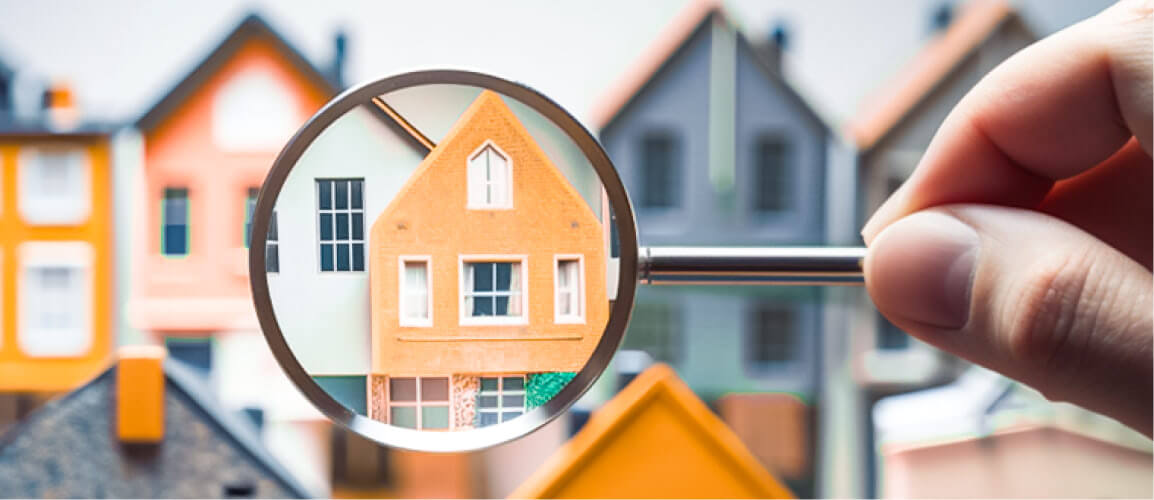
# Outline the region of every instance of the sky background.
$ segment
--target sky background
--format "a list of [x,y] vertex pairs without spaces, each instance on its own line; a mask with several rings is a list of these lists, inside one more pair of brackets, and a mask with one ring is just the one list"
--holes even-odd
[[[397,2],[233,0],[202,0],[194,2],[141,2],[134,0],[106,0],[97,2],[0,0],[0,60],[22,72],[23,89],[35,87],[28,82],[62,80],[74,86],[82,111],[91,119],[133,121],[191,69],[250,11],[257,11],[319,66],[331,58],[333,33],[343,27],[351,38],[345,79],[354,83],[417,68],[472,69],[523,82],[553,98],[584,121],[593,107],[689,0],[634,1],[600,0],[553,2],[518,0],[484,2],[428,1]],[[785,21],[790,33],[786,75],[822,115],[838,126],[853,115],[870,95],[896,74],[929,37],[930,17],[943,0],[806,1],[762,0],[730,0],[723,3],[749,38],[762,39],[776,23]],[[1029,26],[1042,36],[1092,15],[1113,2],[1103,0],[1014,0]]]

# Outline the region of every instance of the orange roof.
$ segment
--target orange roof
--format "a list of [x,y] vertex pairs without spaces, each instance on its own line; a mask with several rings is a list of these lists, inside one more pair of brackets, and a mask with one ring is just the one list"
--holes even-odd
[[847,136],[863,150],[870,149],[892,130],[973,51],[982,43],[1007,19],[1015,12],[1005,0],[975,0],[960,11],[959,15],[943,33],[934,37],[893,82],[871,99],[864,112],[847,126]]
[[593,414],[583,429],[564,445],[512,494],[510,498],[793,498],[792,493],[771,475],[745,447],[740,440],[666,365],[658,364],[646,370],[615,397]]
[[720,0],[691,0],[688,5],[684,8],[645,51],[642,56],[597,102],[591,113],[592,122],[598,130],[607,125],[660,69],[664,64],[688,39],[700,24],[711,15],[716,14],[724,17]]

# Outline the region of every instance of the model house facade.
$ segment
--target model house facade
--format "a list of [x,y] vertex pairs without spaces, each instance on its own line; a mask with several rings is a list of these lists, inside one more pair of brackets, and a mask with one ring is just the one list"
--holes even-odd
[[96,375],[104,367],[114,344],[112,181],[113,174],[109,131],[68,120],[53,120],[68,115],[74,106],[72,93],[66,88],[53,88],[45,94],[44,120],[29,122],[0,122],[0,393],[57,392],[70,390]]
[[[593,114],[604,146],[616,165],[635,205],[641,245],[732,245],[739,246],[821,244],[824,237],[823,189],[828,129],[784,79],[762,50],[744,38],[719,7],[700,1],[679,16],[630,73],[608,94]],[[811,395],[818,384],[818,343],[820,327],[820,293],[817,289],[641,287],[623,348],[644,350],[658,360],[670,363],[696,392],[710,399],[731,391],[780,391]]]
[[574,373],[582,368],[599,341],[608,316],[605,282],[605,241],[601,224],[589,205],[557,169],[502,98],[490,91],[483,91],[417,169],[386,210],[373,223],[369,246],[372,336],[369,417],[398,426],[432,430],[465,429],[508,421],[546,400]]

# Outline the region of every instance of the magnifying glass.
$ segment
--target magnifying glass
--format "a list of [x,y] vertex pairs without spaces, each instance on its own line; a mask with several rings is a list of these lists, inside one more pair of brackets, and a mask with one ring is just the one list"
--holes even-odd
[[524,436],[557,417],[595,383],[622,342],[638,284],[711,284],[847,285],[861,283],[862,248],[763,248],[639,247],[630,197],[611,162],[594,137],[560,106],[529,87],[487,75],[461,71],[421,71],[389,77],[345,91],[313,116],[282,150],[262,187],[253,216],[250,250],[250,278],[257,315],[273,354],[294,384],[325,416],[380,444],[421,451],[448,452],[481,449]]

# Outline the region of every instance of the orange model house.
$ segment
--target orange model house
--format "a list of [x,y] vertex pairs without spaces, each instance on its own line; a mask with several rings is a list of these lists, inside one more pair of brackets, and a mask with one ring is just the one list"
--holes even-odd
[[593,414],[587,424],[511,494],[509,498],[793,498],[793,493],[763,467],[737,436],[685,385],[668,365],[657,364],[644,371],[616,396]]
[[608,316],[604,238],[601,223],[579,193],[570,185],[499,95],[484,90],[421,164],[372,227],[370,266],[372,341],[369,417],[398,426],[432,430],[465,429],[508,421],[551,397],[584,365],[598,343]]
[[[113,270],[112,173],[109,130],[77,122],[72,93],[65,87],[54,88],[45,93],[45,119],[29,123],[10,121],[0,123],[0,394],[52,393],[72,389],[99,373],[105,365],[115,342],[113,324]],[[0,414],[0,428],[7,420]]]

